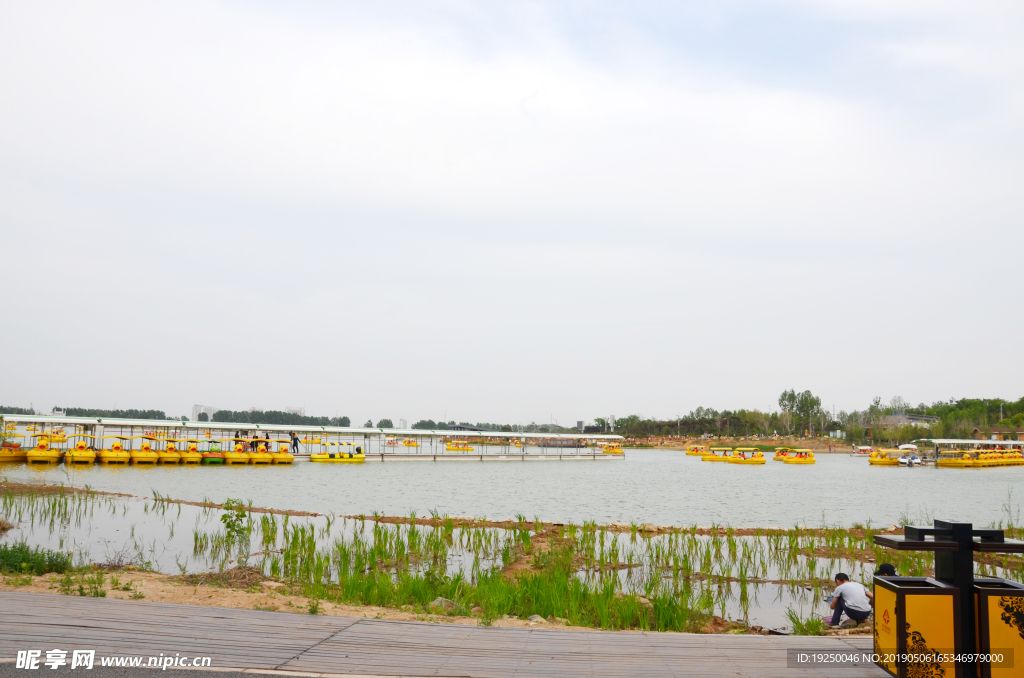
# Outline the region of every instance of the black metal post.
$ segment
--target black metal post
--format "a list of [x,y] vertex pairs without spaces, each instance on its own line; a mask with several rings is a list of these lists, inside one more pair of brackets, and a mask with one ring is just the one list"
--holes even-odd
[[[974,603],[974,561],[973,524],[934,519],[935,536],[937,540],[957,542],[957,551],[938,551],[935,555],[935,578],[958,588],[960,592],[960,609],[961,641],[962,647],[954,649],[969,656],[977,653],[976,636],[976,625]],[[962,669],[962,676],[976,676],[976,666],[974,662],[958,663],[957,667]]]

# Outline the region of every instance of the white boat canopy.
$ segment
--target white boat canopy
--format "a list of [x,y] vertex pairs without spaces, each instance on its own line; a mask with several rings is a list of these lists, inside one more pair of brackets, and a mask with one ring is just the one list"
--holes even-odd
[[208,422],[169,420],[149,420],[34,415],[0,415],[4,421],[25,424],[33,423],[63,426],[92,426],[101,425],[107,428],[179,429],[190,430],[251,431],[311,433],[344,436],[373,436],[485,438],[606,440],[624,441],[623,436],[612,434],[546,433],[404,429],[363,428],[322,426],[257,424],[228,422]]
[[921,443],[927,443],[935,445],[977,446],[980,445],[992,445],[1024,447],[1024,441],[1005,440],[973,439],[920,439],[914,442]]

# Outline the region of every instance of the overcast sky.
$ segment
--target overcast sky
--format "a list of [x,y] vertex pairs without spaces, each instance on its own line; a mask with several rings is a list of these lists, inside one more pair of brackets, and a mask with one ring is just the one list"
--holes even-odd
[[863,408],[874,395],[920,400],[1024,396],[1022,272],[1024,264],[1024,9],[1018,2],[599,2],[14,2],[0,2],[0,222],[3,293],[0,405],[158,408],[185,415],[195,403],[235,409],[305,406],[307,413],[372,418],[568,423],[610,414],[672,417],[698,407],[768,409],[784,388],[810,389],[838,409]]

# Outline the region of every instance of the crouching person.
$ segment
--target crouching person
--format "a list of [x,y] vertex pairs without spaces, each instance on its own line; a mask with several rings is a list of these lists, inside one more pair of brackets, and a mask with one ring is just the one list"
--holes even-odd
[[833,598],[830,604],[830,609],[834,610],[831,623],[834,626],[839,626],[841,616],[844,612],[857,626],[861,622],[865,621],[872,611],[872,592],[860,583],[850,581],[848,575],[844,573],[838,573],[835,577],[836,587],[833,593]]

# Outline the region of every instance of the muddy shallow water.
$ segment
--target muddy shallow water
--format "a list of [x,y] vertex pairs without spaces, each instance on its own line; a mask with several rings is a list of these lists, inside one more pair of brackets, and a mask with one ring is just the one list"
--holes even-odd
[[[245,562],[276,578],[281,575],[282,547],[288,543],[286,524],[293,529],[310,526],[318,547],[329,553],[341,543],[378,540],[373,521],[322,516],[276,517],[255,513],[248,559],[240,559],[238,547],[212,545],[224,533],[221,510],[141,499],[96,495],[75,497],[62,510],[52,495],[39,499],[22,496],[5,503],[4,512],[15,525],[0,542],[26,541],[29,545],[72,552],[76,564],[96,563],[139,566],[168,574],[214,572]],[[668,549],[683,555],[697,576],[689,580],[695,599],[705,592],[713,602],[711,611],[727,618],[768,627],[784,625],[786,609],[792,607],[806,614],[827,611],[821,588],[812,589],[807,583],[839,568],[861,580],[870,581],[870,567],[851,561],[779,556],[764,538],[739,537],[739,548],[729,551],[721,538],[693,537],[684,548],[680,537],[609,533],[598,530],[589,552],[602,562],[630,562],[631,567],[600,575],[592,566],[581,566],[575,575],[587,581],[608,576],[618,579],[617,589],[632,592],[650,590],[652,576],[670,590],[678,591],[687,575],[674,566],[653,564],[652,554]],[[441,571],[475,581],[482,571],[503,566],[503,547],[517,541],[513,531],[490,528],[455,529],[442,554]],[[410,542],[409,525],[381,525],[386,543]],[[421,540],[444,533],[438,528],[418,527]],[[430,564],[413,565],[409,571],[419,572]],[[712,543],[718,544],[712,557]]]
[[381,513],[388,515],[428,514],[432,510],[449,515],[509,519],[519,514],[560,522],[649,522],[662,525],[810,526],[872,522],[875,526],[895,524],[905,513],[920,521],[933,516],[968,521],[983,525],[1004,520],[1024,502],[1024,467],[961,469],[871,467],[865,459],[839,455],[819,455],[816,465],[789,465],[769,460],[764,466],[743,466],[702,462],[679,451],[629,450],[624,460],[608,461],[398,462],[357,465],[324,465],[302,462],[293,466],[191,467],[87,467],[70,470],[65,467],[31,468],[23,464],[3,464],[0,475],[12,481],[88,485],[94,489],[152,496],[153,489],[172,498],[200,501],[206,498],[219,502],[228,497],[251,500],[259,506],[340,514]]

